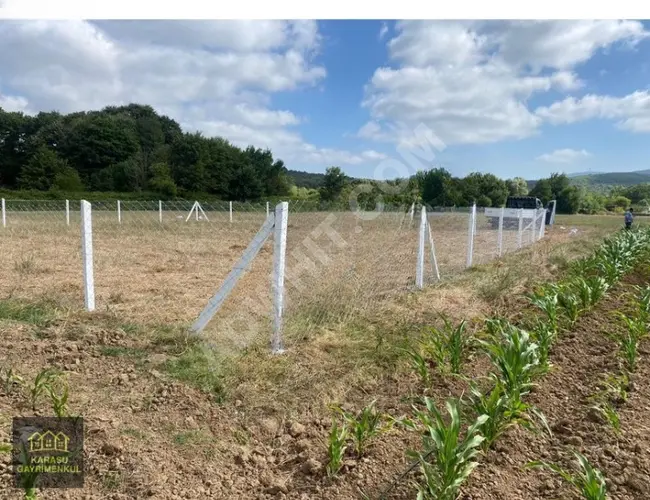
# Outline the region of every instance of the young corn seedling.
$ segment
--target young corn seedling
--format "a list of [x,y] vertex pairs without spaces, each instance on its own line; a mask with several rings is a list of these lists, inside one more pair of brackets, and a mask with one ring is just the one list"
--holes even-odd
[[650,285],[646,285],[645,287],[635,287],[638,293],[637,300],[638,314],[639,320],[643,322],[646,326],[650,321]]
[[606,483],[604,478],[601,472],[593,467],[585,457],[578,452],[573,451],[580,467],[579,473],[573,474],[567,471],[555,464],[538,461],[531,462],[526,466],[534,468],[544,468],[556,473],[575,488],[582,496],[586,500],[606,500],[607,496]]
[[340,427],[338,422],[334,419],[329,436],[328,443],[328,461],[326,466],[326,470],[329,477],[332,477],[338,474],[343,465],[343,461],[347,447],[348,431],[347,427],[344,425]]
[[19,375],[15,372],[13,368],[7,368],[2,371],[2,380],[4,392],[7,396],[11,393],[16,385],[21,386],[24,384],[24,379]]
[[431,372],[428,358],[423,356],[420,350],[410,349],[403,349],[403,352],[408,356],[412,369],[419,377],[423,385],[426,387],[430,386],[431,382]]
[[533,385],[532,380],[540,371],[538,345],[532,341],[528,332],[510,324],[502,334],[500,341],[481,341],[484,350],[497,370],[497,375],[503,386],[507,397],[515,404],[519,404],[521,397],[529,392]]
[[598,404],[591,407],[600,413],[605,420],[612,428],[616,434],[620,434],[620,418],[615,408],[607,401],[603,401]]
[[551,287],[547,287],[539,293],[536,293],[529,297],[529,301],[545,313],[549,324],[554,333],[558,331],[558,299],[557,290]]
[[615,260],[609,260],[605,257],[598,260],[597,266],[599,271],[603,276],[606,281],[610,286],[618,282],[625,272],[625,269],[619,261]]
[[589,310],[599,302],[605,294],[609,287],[606,280],[599,276],[592,276],[587,278],[579,277],[574,279],[574,285],[576,289],[576,293],[580,301],[580,304],[583,311]]
[[347,425],[354,445],[354,451],[359,458],[365,455],[369,444],[375,437],[391,429],[393,424],[393,420],[378,412],[375,405],[377,401],[373,401],[357,414],[350,413],[338,407],[337,410],[342,416]]
[[594,273],[597,269],[596,264],[596,260],[592,257],[578,259],[572,262],[569,269],[571,275],[576,276],[588,276]]
[[638,355],[638,347],[641,339],[647,336],[646,323],[637,317],[633,318],[629,317],[619,311],[618,315],[623,322],[626,328],[625,332],[609,335],[619,346],[619,353],[625,364],[628,371],[632,372],[636,371]]
[[52,381],[45,386],[51,401],[53,410],[56,416],[60,418],[68,416],[68,406],[69,388],[67,380],[61,379],[52,380]]
[[531,331],[533,340],[537,343],[539,355],[539,364],[541,372],[547,372],[551,366],[549,360],[550,350],[556,339],[557,335],[557,330],[554,330],[552,325],[548,322],[543,322],[539,321]]
[[580,301],[577,295],[570,289],[568,285],[562,285],[558,294],[558,302],[565,315],[569,321],[571,327],[573,326],[579,317],[582,311],[580,307]]
[[481,446],[486,452],[498,438],[505,432],[507,428],[515,424],[509,416],[509,411],[502,384],[497,380],[492,390],[484,394],[472,381],[470,384],[470,395],[466,404],[473,412],[476,416],[487,415],[488,419],[481,425],[479,430],[485,438]]
[[441,370],[447,369],[453,374],[457,375],[461,373],[462,366],[467,356],[471,343],[471,339],[466,333],[466,321],[462,320],[458,325],[454,326],[449,319],[443,316],[444,327],[440,329],[433,326],[430,334],[424,342],[424,348]]
[[481,415],[467,430],[464,436],[461,435],[461,423],[457,401],[447,400],[446,407],[451,421],[447,424],[431,399],[424,398],[425,410],[416,409],[416,417],[425,430],[424,441],[424,453],[409,451],[409,456],[420,464],[420,469],[424,477],[424,482],[417,484],[419,500],[454,500],[458,498],[460,488],[478,464],[476,457],[485,438],[480,434],[479,428],[488,420],[488,415]]
[[33,411],[36,411],[36,404],[40,396],[46,391],[48,387],[55,378],[58,377],[58,371],[49,368],[41,371],[36,376],[32,386],[29,389],[31,403]]
[[520,400],[512,401],[506,395],[502,383],[498,378],[494,376],[494,384],[492,389],[484,394],[478,389],[474,383],[470,383],[470,396],[467,405],[476,416],[485,415],[489,417],[486,422],[481,425],[479,429],[485,440],[482,444],[484,451],[488,450],[492,445],[508,428],[519,425],[532,432],[538,433],[539,427],[531,417],[535,417],[550,436],[551,431],[544,415],[536,409]]
[[[39,473],[24,467],[20,474],[20,488],[24,491],[23,500],[37,500],[36,483]],[[30,464],[30,460],[26,450],[25,444],[20,442],[19,455],[18,459],[21,465],[26,466]],[[12,453],[12,446],[0,444],[0,452],[5,452]]]

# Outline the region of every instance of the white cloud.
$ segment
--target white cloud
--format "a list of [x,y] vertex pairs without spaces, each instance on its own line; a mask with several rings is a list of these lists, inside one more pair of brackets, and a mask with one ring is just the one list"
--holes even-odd
[[379,34],[379,38],[380,40],[383,39],[388,32],[388,26],[386,22],[383,22],[381,26]]
[[147,104],[170,116],[189,129],[222,135],[238,144],[270,148],[291,167],[300,168],[308,165],[357,164],[375,158],[371,155],[318,147],[306,142],[294,128],[306,119],[287,110],[273,109],[270,104],[272,93],[292,91],[321,84],[326,76],[326,68],[313,62],[313,57],[321,48],[317,22],[311,21],[24,21],[1,21],[0,27],[0,107],[13,110],[57,110],[67,112],[93,109],[132,102]]
[[396,24],[397,34],[387,44],[393,66],[377,68],[366,88],[362,105],[369,110],[371,119],[357,132],[360,137],[402,143],[406,132],[424,123],[447,144],[476,144],[523,138],[536,134],[544,119],[543,115],[529,110],[529,98],[552,90],[564,93],[578,90],[584,86],[576,72],[576,66],[588,60],[600,49],[608,49],[620,42],[632,47],[647,36],[641,23],[634,21],[545,21],[503,22],[467,21],[455,22],[431,21],[403,21]]
[[592,156],[584,149],[580,150],[566,149],[559,149],[549,153],[543,154],[537,157],[537,160],[553,163],[563,163],[568,164]]
[[9,96],[5,96],[0,93],[0,108],[1,108],[9,112],[21,112],[30,114],[28,108],[28,103],[26,99],[21,97]]
[[570,97],[546,107],[541,107],[536,110],[537,115],[552,124],[568,124],[596,118],[618,120],[617,127],[634,132],[650,132],[650,91],[637,91],[623,97],[602,96],[589,94],[579,99]]

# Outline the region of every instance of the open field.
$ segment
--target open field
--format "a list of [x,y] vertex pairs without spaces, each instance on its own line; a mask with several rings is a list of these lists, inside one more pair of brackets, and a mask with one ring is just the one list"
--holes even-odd
[[[42,491],[40,498],[140,499],[219,498],[357,499],[364,490],[373,500],[409,466],[404,451],[421,447],[421,435],[398,427],[378,437],[362,460],[347,454],[344,469],[332,480],[324,473],[333,402],[357,411],[375,398],[379,409],[396,417],[411,413],[416,398],[425,393],[438,404],[467,390],[466,381],[441,374],[431,366],[431,383],[424,388],[402,352],[431,325],[440,325],[439,313],[468,321],[468,334],[476,332],[484,318],[497,314],[515,321],[530,313],[531,307],[523,297],[540,282],[561,280],[574,260],[589,254],[604,236],[620,227],[620,218],[605,219],[560,217],[542,241],[515,252],[516,242],[509,238],[509,254],[493,263],[493,233],[480,224],[476,233],[484,248],[475,267],[463,273],[467,235],[466,213],[430,217],[443,280],[418,291],[412,288],[418,230],[395,217],[360,223],[342,217],[332,225],[349,245],[328,247],[331,265],[305,283],[301,294],[290,288],[287,322],[290,349],[281,356],[269,356],[266,339],[257,337],[236,355],[224,356],[185,336],[182,328],[216,288],[186,277],[179,259],[175,267],[164,258],[180,248],[186,258],[201,249],[208,254],[192,262],[197,275],[219,279],[218,271],[204,269],[206,261],[219,263],[225,257],[213,250],[212,241],[221,249],[239,244],[224,226],[215,231],[199,221],[174,229],[140,227],[129,231],[98,220],[96,230],[98,312],[91,314],[80,312],[81,289],[49,293],[44,301],[32,295],[49,274],[21,270],[20,253],[14,253],[7,270],[14,274],[13,298],[0,300],[0,367],[4,368],[0,392],[0,437],[7,439],[12,415],[33,413],[23,387],[7,382],[6,371],[11,366],[28,382],[44,367],[64,369],[70,382],[70,412],[84,416],[87,428],[85,453],[88,466],[85,490]],[[566,440],[585,452],[615,483],[609,499],[648,498],[638,489],[648,474],[649,451],[641,432],[647,422],[644,356],[643,346],[635,392],[622,412],[623,437],[613,437],[603,424],[585,424],[586,401],[598,372],[612,370],[614,350],[605,337],[594,338],[594,325],[611,321],[605,312],[622,303],[631,283],[646,280],[648,260],[608,294],[601,304],[559,337],[550,361],[559,368],[548,373],[530,399],[546,414],[552,429],[571,429],[532,439],[518,427],[510,429],[481,462],[463,490],[461,499],[497,499],[574,498],[567,488],[549,473],[521,470],[524,460],[543,458],[566,461]],[[289,241],[288,255],[318,225],[321,214],[301,214],[289,220],[298,241]],[[465,365],[463,374],[478,382],[490,369],[486,357],[475,352]],[[239,285],[268,282],[270,251]],[[413,475],[398,480],[387,499],[414,499]],[[159,275],[157,284],[174,299],[158,303],[160,317],[142,308],[157,298],[150,280]],[[62,256],[52,250],[48,269],[63,272]],[[52,414],[46,396],[37,403],[38,413]],[[21,498],[19,491],[2,487],[0,498]],[[102,261],[107,267],[125,270],[105,274],[103,286],[99,276]],[[119,300],[107,301],[115,286],[124,294]],[[340,279],[351,269],[363,280]],[[107,249],[119,244],[126,245],[111,256]],[[6,467],[0,485],[10,485]],[[606,446],[598,445],[596,435],[606,436]],[[154,260],[162,262],[163,271],[152,269]],[[169,233],[176,243],[154,236]],[[147,257],[128,257],[129,249]],[[625,468],[625,480],[613,479]],[[34,253],[35,263],[47,254]],[[260,225],[251,223],[251,237]]]
[[[154,202],[148,211],[134,202],[122,204],[119,216],[113,206],[95,203],[92,212],[96,308],[137,324],[187,326],[195,319],[230,272],[267,217],[264,205],[249,206],[246,211],[235,212],[230,223],[227,204],[218,210],[208,206],[196,217],[180,207],[159,212]],[[287,288],[285,321],[288,334],[306,331],[324,324],[344,321],[392,295],[399,294],[415,286],[419,217],[410,218],[406,212],[370,213],[365,220],[350,212],[301,212],[299,204],[295,212],[290,208],[287,242]],[[73,309],[83,307],[83,281],[79,213],[72,209],[68,226],[60,204],[39,207],[31,201],[8,210],[8,225],[0,233],[0,251],[3,256],[0,283],[0,296],[31,300],[39,298],[52,299]],[[270,274],[272,269],[273,245],[271,237],[210,325],[206,335],[223,347],[235,344],[240,347],[270,336],[272,303]],[[440,275],[445,280],[465,270],[467,258],[469,210],[447,213],[431,212],[429,217]],[[478,215],[472,263],[482,264],[498,258],[498,231],[490,227],[486,218]],[[503,231],[502,254],[517,250],[516,231]],[[435,282],[435,272],[427,261],[425,283]],[[523,234],[522,243],[528,245],[534,240],[532,228]]]

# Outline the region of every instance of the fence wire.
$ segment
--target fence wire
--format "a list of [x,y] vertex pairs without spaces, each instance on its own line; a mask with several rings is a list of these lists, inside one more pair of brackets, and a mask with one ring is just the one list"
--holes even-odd
[[[96,309],[116,313],[126,321],[155,324],[191,324],[227,277],[275,207],[266,203],[171,201],[114,201],[92,202],[92,218]],[[315,329],[343,322],[380,306],[380,302],[415,287],[420,231],[420,207],[397,206],[370,212],[352,212],[308,201],[290,201],[287,236],[284,322],[287,335],[297,338]],[[5,200],[5,224],[0,227],[0,250],[3,256],[0,292],[3,297],[37,298],[50,297],[80,308],[83,304],[83,281],[79,201],[33,201]],[[272,234],[207,328],[208,337],[241,349],[261,336],[268,338],[272,327],[273,297],[271,282],[273,267],[273,238]],[[467,266],[471,232],[472,208],[427,208],[424,260],[424,285],[438,280],[430,256],[430,232],[440,276],[443,280],[463,271]],[[472,239],[472,265],[484,264],[537,241],[543,233],[544,215],[523,219],[521,232],[518,219],[505,218],[499,239],[499,218],[486,215],[484,208],[476,208]]]

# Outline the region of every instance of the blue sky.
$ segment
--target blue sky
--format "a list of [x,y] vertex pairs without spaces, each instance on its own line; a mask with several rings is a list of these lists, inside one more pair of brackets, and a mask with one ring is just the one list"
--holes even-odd
[[130,21],[50,21],[0,22],[0,45],[12,49],[0,52],[0,107],[30,113],[53,109],[68,112],[131,102],[148,104],[179,121],[185,129],[225,137],[237,145],[268,147],[292,169],[320,172],[335,164],[351,176],[380,177],[386,163],[405,164],[400,150],[418,151],[427,144],[415,130],[425,130],[446,145],[400,173],[441,166],[460,176],[479,170],[505,177],[539,178],[555,171],[629,171],[649,168],[650,134],[650,23],[635,21],[586,21],[527,22],[437,21]]

